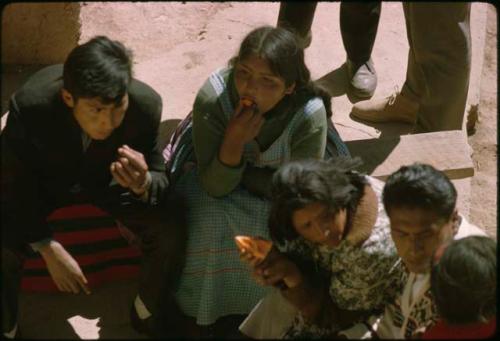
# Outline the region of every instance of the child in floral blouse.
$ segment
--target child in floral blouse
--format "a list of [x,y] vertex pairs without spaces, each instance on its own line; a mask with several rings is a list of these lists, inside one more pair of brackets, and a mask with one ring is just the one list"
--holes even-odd
[[[281,295],[295,308],[296,316],[281,335],[255,335],[252,330],[239,327],[247,336],[255,337],[313,338],[334,336],[340,330],[347,327],[377,311],[381,311],[387,303],[393,300],[401,285],[402,267],[390,235],[389,222],[381,202],[381,192],[383,183],[373,178],[359,174],[352,169],[358,165],[358,160],[339,158],[332,161],[313,160],[289,163],[278,170],[272,180],[272,203],[269,221],[270,234],[276,246],[263,261],[257,261],[249,254],[242,253],[241,258],[252,266],[255,279],[261,284],[279,286]],[[251,320],[260,318],[251,314],[245,321],[247,325],[257,326]],[[281,316],[277,314],[271,317],[279,320]],[[273,320],[264,322],[272,324]]]

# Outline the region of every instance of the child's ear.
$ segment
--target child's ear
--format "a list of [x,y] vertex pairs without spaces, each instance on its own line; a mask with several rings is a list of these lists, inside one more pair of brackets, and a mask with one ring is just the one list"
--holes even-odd
[[75,103],[74,102],[73,96],[65,89],[63,87],[61,90],[61,95],[63,100],[68,107],[73,108]]
[[289,87],[285,89],[285,94],[288,95],[294,92],[295,91],[295,87],[296,83],[294,81],[294,83],[289,86]]

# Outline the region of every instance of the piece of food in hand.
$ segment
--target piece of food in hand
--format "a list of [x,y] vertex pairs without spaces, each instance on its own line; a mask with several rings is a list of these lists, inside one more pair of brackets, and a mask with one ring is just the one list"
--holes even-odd
[[255,103],[250,99],[246,98],[242,98],[241,101],[241,103],[243,106],[250,107]]
[[258,108],[256,103],[251,99],[245,97],[240,100],[240,101],[242,108],[242,112],[245,111],[250,111],[254,114],[257,114],[258,112]]
[[235,241],[240,250],[247,252],[259,260],[263,260],[267,256],[270,251],[272,247],[272,242],[261,238],[257,238],[248,236],[238,235],[240,236],[235,236]]

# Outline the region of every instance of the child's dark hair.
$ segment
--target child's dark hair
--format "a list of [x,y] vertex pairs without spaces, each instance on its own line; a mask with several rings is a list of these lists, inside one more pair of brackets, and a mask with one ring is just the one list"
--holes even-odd
[[496,242],[489,237],[481,236],[472,236],[453,241],[447,246],[438,262],[434,266],[431,273],[431,290],[435,300],[439,315],[449,324],[465,324],[479,322],[486,322],[496,315],[496,289],[497,283]]
[[391,209],[396,207],[409,208],[418,208],[433,212],[441,218],[448,220],[454,211],[457,197],[457,193],[454,186],[444,173],[427,164],[422,164],[416,163],[409,166],[404,166],[389,176],[384,187],[383,194],[383,201],[386,212],[390,215]]
[[358,173],[352,170],[361,164],[360,158],[339,157],[328,161],[322,160],[308,160],[294,161],[286,164],[276,171],[273,177],[271,193],[271,208],[268,222],[271,238],[278,243],[282,243],[286,240],[292,240],[299,237],[292,223],[292,216],[294,211],[313,203],[323,203],[332,213],[336,213],[343,208],[347,208],[347,225],[344,234],[348,232],[354,212],[363,194],[366,181],[364,177]]
[[97,36],[85,43],[74,48],[68,56],[64,64],[63,79],[64,87],[73,97],[75,101],[79,98],[91,98],[98,97],[105,103],[119,103],[127,91],[132,75],[132,55],[130,51],[126,49],[122,43],[111,40],[104,36]]
[[318,96],[322,98],[327,112],[327,117],[331,117],[331,97],[326,90],[317,85],[311,81],[310,71],[305,64],[304,55],[304,50],[299,47],[296,36],[288,30],[278,27],[265,26],[254,29],[246,36],[241,44],[238,55],[234,57],[230,60],[229,64],[233,66],[238,60],[244,60],[251,55],[255,55],[267,61],[273,73],[285,80],[285,86],[288,87],[295,82],[295,91],[300,99],[306,100],[312,96]]

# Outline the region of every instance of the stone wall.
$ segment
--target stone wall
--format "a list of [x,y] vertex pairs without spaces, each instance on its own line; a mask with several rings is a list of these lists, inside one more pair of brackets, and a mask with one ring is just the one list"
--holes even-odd
[[70,50],[77,45],[80,35],[80,23],[79,16],[81,3],[63,3],[12,3],[3,8],[2,15],[2,24],[1,28],[2,48],[1,52],[2,64],[50,64],[63,62]]
[[203,2],[68,2],[48,3],[11,3],[2,9],[2,49],[1,54],[2,64],[49,64],[62,62],[70,50],[78,44],[84,42],[97,35],[106,35],[113,39],[119,40],[134,51],[137,60],[149,59],[160,53],[163,53],[184,42],[196,40],[203,37],[208,22],[219,10],[229,7],[230,3]]

